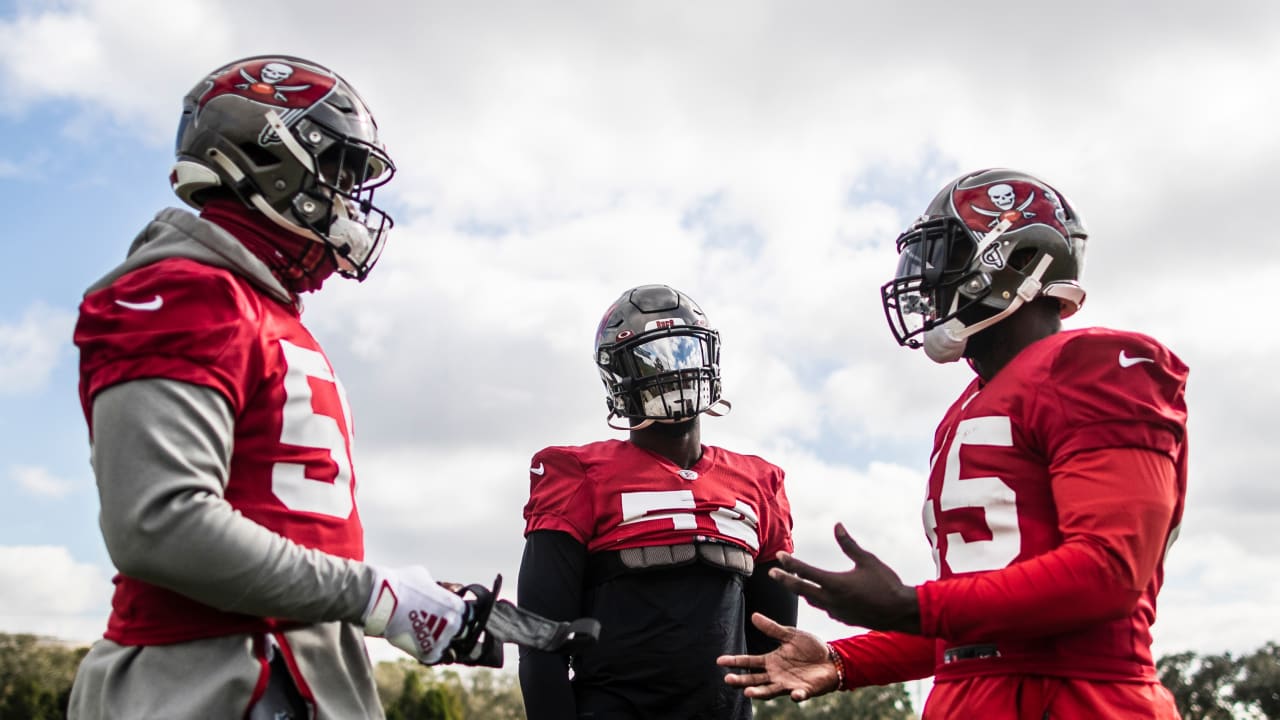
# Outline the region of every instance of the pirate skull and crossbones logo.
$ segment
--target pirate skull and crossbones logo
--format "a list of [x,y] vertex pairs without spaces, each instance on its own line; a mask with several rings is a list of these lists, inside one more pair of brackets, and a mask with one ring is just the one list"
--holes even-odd
[[286,102],[288,97],[284,94],[298,92],[310,88],[311,84],[287,85],[281,85],[294,74],[294,68],[287,64],[278,62],[269,62],[263,66],[259,72],[260,78],[255,78],[242,67],[238,70],[245,82],[236,84],[236,88],[263,95],[270,95],[280,102]]
[[1036,194],[1034,190],[1030,192],[1026,199],[1015,207],[1017,201],[1015,189],[1009,183],[1000,183],[990,186],[987,190],[988,197],[998,210],[994,211],[981,208],[971,204],[970,208],[977,213],[992,218],[987,227],[995,227],[1002,219],[1009,219],[1011,223],[1016,220],[1034,217],[1036,213],[1025,209],[1035,200]]

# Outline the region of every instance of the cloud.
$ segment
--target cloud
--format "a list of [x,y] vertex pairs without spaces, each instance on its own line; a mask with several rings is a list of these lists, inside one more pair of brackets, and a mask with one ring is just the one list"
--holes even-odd
[[37,302],[29,306],[16,322],[0,316],[0,395],[31,394],[40,392],[49,380],[52,371],[60,358],[70,351],[74,316],[66,311]]
[[26,632],[85,642],[100,636],[105,626],[106,609],[112,592],[109,578],[100,567],[76,561],[66,547],[50,546],[0,546],[0,632]]
[[47,468],[35,466],[13,465],[9,469],[9,475],[26,492],[32,495],[56,499],[65,497],[72,491],[72,485],[67,481],[54,476]]
[[215,3],[171,3],[130,0],[121,4],[107,0],[84,0],[34,8],[21,8],[11,19],[0,24],[0,78],[7,90],[0,109],[21,114],[37,103],[63,99],[86,104],[86,112],[73,118],[64,131],[89,143],[101,137],[102,109],[117,123],[153,132],[154,142],[167,142],[181,106],[175,100],[196,84],[193,64],[206,65],[204,72],[225,61],[232,18],[219,11]]
[[1267,642],[1280,638],[1280,620],[1272,610],[1280,604],[1280,581],[1271,570],[1275,565],[1273,556],[1241,541],[1230,533],[1206,527],[1188,527],[1185,522],[1183,534],[1171,549],[1167,564],[1166,586],[1160,598],[1159,618],[1154,630],[1157,640],[1157,651],[1163,654],[1208,648],[1240,654],[1257,649]]

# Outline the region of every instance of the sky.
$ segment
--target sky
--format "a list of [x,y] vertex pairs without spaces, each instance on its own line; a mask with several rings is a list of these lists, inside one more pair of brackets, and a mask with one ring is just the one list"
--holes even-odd
[[[1280,492],[1273,290],[1280,267],[1272,185],[1280,176],[1280,4],[1273,2],[893,2],[374,2],[203,0],[0,1],[0,188],[8,220],[0,244],[10,269],[0,288],[0,632],[34,632],[87,644],[104,631],[113,572],[97,528],[97,505],[71,335],[82,290],[121,260],[132,238],[161,207],[181,205],[166,185],[182,96],[209,71],[241,56],[279,52],[313,59],[339,72],[368,100],[399,171],[380,197],[397,222],[380,264],[365,283],[335,280],[309,299],[304,317],[344,381],[355,419],[357,479],[369,561],[392,565],[425,564],[438,579],[485,583],[501,572],[513,597],[521,550],[528,460],[538,448],[624,437],[605,425],[604,391],[590,357],[598,318],[625,288],[665,282],[695,297],[723,336],[723,384],[734,413],[703,421],[703,442],[764,457],[786,469],[798,558],[826,567],[847,566],[830,533],[837,521],[912,584],[935,575],[919,512],[935,423],[972,376],[964,364],[940,366],[892,341],[878,298],[896,263],[893,241],[943,184],[971,169],[1009,166],[1041,177],[1068,195],[1092,231],[1083,278],[1089,301],[1066,327],[1104,326],[1149,333],[1189,364],[1190,479],[1182,533],[1167,558],[1154,651],[1248,652],[1280,636],[1280,546],[1274,539]],[[799,625],[830,639],[854,632],[805,607]]]

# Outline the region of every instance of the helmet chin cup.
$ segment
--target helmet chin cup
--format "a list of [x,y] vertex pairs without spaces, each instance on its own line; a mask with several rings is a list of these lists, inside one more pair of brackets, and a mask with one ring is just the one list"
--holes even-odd
[[335,249],[335,256],[340,269],[349,273],[355,273],[366,263],[374,246],[374,242],[368,227],[352,219],[348,213],[345,200],[336,199],[333,203],[333,216],[328,231],[328,244]]
[[[635,424],[619,424],[626,418],[611,410],[606,419],[606,423],[613,429],[623,431],[632,431],[644,429],[656,423],[665,424],[674,424],[686,422],[698,415],[677,420],[671,420],[652,418],[646,418]],[[730,413],[732,406],[731,402],[722,398],[701,412],[714,417],[722,417]]]
[[967,335],[959,335],[967,328],[959,320],[954,318],[948,322],[930,329],[923,334],[923,347],[927,356],[936,363],[943,364],[957,361],[962,357],[967,344]]

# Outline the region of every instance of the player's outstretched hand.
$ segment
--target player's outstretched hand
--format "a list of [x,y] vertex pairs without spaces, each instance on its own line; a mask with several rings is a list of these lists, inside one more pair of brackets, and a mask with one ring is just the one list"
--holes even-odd
[[717,658],[717,665],[737,670],[725,675],[725,682],[730,685],[744,688],[744,696],[755,699],[767,699],[787,693],[796,702],[837,690],[838,676],[835,667],[829,658],[827,645],[818,637],[789,626],[784,626],[759,613],[754,613],[751,619],[754,625],[766,635],[779,641],[780,647],[764,655],[723,655]]
[[424,567],[417,566],[397,569],[374,567],[375,582],[364,617],[365,635],[385,638],[393,645],[425,664],[431,664],[439,661],[462,626],[466,605],[463,598],[438,584]]
[[862,549],[849,535],[841,523],[835,526],[835,537],[843,552],[855,565],[850,571],[827,571],[809,565],[786,553],[780,553],[778,557],[781,567],[770,570],[771,577],[834,619],[847,624],[878,630],[918,633],[920,624],[918,603],[915,589],[902,583],[897,574],[874,555]]

